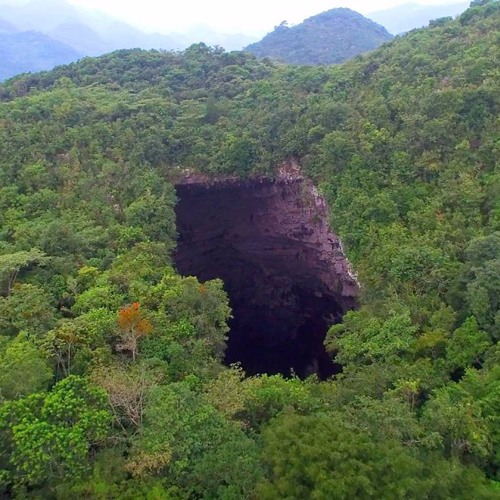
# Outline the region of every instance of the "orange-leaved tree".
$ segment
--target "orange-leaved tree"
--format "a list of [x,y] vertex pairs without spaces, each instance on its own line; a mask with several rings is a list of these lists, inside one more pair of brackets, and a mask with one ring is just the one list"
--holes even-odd
[[118,322],[120,329],[121,342],[116,346],[119,351],[128,351],[132,353],[132,359],[135,360],[138,352],[139,340],[150,333],[153,328],[151,324],[143,315],[138,302],[135,302],[120,309],[118,313]]

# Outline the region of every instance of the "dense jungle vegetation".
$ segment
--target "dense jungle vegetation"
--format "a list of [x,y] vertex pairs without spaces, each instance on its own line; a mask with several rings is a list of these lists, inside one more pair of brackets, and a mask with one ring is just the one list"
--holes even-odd
[[[374,52],[337,67],[289,67],[196,44],[182,53],[121,51],[44,73],[17,77],[0,86],[0,496],[20,498],[176,498],[316,498],[500,499],[500,312],[500,117],[500,3],[479,1],[456,20],[444,19],[397,39]],[[342,375],[327,381],[264,375],[246,378],[239,368],[221,364],[230,310],[221,280],[202,283],[175,273],[170,260],[176,237],[173,181],[183,167],[214,174],[236,173],[242,177],[271,172],[276,164],[290,157],[300,159],[305,174],[315,180],[331,205],[331,226],[341,237],[362,285],[361,307],[329,330],[326,346],[344,367]]]

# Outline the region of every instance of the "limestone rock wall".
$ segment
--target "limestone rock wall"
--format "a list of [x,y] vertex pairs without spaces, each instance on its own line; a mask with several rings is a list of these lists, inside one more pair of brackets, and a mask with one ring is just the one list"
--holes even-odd
[[223,279],[230,297],[234,315],[227,354],[228,362],[241,361],[247,372],[289,373],[291,368],[298,373],[306,374],[315,371],[326,376],[335,370],[324,352],[322,343],[328,326],[340,320],[346,311],[355,307],[358,284],[344,253],[339,238],[328,228],[328,210],[325,202],[311,182],[302,178],[297,166],[288,164],[281,167],[276,179],[261,178],[246,180],[227,178],[209,182],[205,179],[189,177],[177,184],[178,197],[177,222],[180,236],[175,261],[180,274],[194,275],[203,280],[219,277]]

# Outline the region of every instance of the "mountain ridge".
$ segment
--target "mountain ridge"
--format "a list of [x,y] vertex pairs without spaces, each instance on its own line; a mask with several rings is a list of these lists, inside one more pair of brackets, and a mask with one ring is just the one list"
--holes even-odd
[[[234,50],[240,49],[255,38],[244,34],[234,33],[220,33],[206,27],[200,27],[190,30],[185,33],[151,33],[144,31],[133,25],[99,11],[73,5],[64,0],[33,0],[24,5],[12,5],[0,2],[2,9],[2,18],[6,21],[13,24],[21,31],[35,30],[41,32],[70,45],[79,52],[85,52],[85,47],[93,47],[92,52],[85,55],[95,56],[114,50],[129,48],[180,50],[201,41],[211,45],[217,45],[226,44],[225,49]],[[57,28],[69,24],[85,25],[93,39],[85,40],[76,36],[71,37],[69,32],[58,34]],[[203,40],[196,34],[201,31]]]
[[12,5],[1,1],[2,14],[0,21],[0,32],[3,36],[2,58],[0,62],[0,80],[12,77],[20,73],[49,70],[58,65],[73,62],[85,56],[98,56],[118,50],[135,48],[165,50],[181,50],[196,42],[209,39],[213,45],[223,45],[229,48],[241,48],[254,39],[243,35],[225,35],[203,27],[199,27],[184,34],[173,34],[147,33],[134,26],[108,15],[70,4],[64,0],[34,0],[22,5]]
[[49,70],[55,67],[64,64],[68,64],[81,58],[85,55],[77,51],[62,42],[55,40],[44,34],[34,31],[10,32],[0,32],[0,81],[22,73]]
[[301,24],[290,27],[285,22],[276,27],[259,42],[247,46],[244,50],[252,53],[258,57],[269,57],[286,63],[311,65],[334,64],[342,62],[355,56],[374,49],[393,38],[384,27],[350,9],[344,8],[336,8],[305,19]]

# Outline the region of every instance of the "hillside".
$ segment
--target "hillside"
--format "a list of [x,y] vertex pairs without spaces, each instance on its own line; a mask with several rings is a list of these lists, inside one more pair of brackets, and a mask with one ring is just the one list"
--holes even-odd
[[0,32],[0,81],[19,74],[27,72],[33,72],[51,69],[58,65],[66,64],[80,58],[84,55],[76,51],[67,45],[40,33],[31,31],[23,32]]
[[261,41],[247,46],[245,50],[250,52],[261,58],[266,57],[291,64],[317,65],[322,64],[336,64],[352,58],[357,55],[373,50],[385,42],[391,39],[391,35],[381,26],[349,9],[341,8],[330,10],[307,19],[297,26],[290,27],[285,24],[276,27],[274,31],[265,36]]
[[263,498],[325,498],[496,499],[500,490],[500,380],[498,340],[500,336],[500,147],[498,135],[500,104],[500,2],[490,1],[467,10],[455,20],[443,20],[395,39],[372,52],[337,66],[289,66],[200,44],[179,53],[127,50],[83,60],[48,72],[17,77],[0,86],[0,494],[7,498]]

